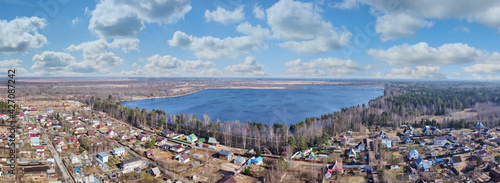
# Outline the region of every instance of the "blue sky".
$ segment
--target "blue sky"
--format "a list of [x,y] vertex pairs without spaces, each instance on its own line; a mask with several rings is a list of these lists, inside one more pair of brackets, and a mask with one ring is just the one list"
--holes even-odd
[[222,77],[309,77],[332,78],[392,78],[415,79],[471,79],[494,80],[500,79],[500,51],[497,45],[500,41],[500,1],[446,0],[439,1],[429,0],[402,1],[396,0],[348,0],[330,1],[326,0],[304,1],[285,0],[268,1],[219,0],[213,1],[189,0],[103,0],[99,1],[49,0],[32,1],[0,0],[0,69],[16,68],[19,76],[199,76]]

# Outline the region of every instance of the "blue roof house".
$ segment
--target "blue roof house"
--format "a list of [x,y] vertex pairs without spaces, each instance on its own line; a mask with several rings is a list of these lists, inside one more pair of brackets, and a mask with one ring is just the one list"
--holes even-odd
[[109,155],[105,152],[100,152],[99,154],[98,152],[98,157],[101,161],[105,163],[108,162]]

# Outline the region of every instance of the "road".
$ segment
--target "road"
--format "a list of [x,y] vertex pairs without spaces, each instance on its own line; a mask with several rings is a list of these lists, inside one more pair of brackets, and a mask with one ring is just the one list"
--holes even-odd
[[[46,133],[42,133],[41,135],[44,141],[47,142],[47,146],[51,153],[62,174],[64,181],[64,182],[69,183],[75,183],[75,182],[71,177],[68,172],[68,171],[62,162],[62,160],[58,152],[54,149],[53,144],[52,144],[50,139],[48,138]],[[37,121],[36,124],[38,129],[42,129],[39,123]],[[30,118],[31,122],[33,122],[33,119]]]

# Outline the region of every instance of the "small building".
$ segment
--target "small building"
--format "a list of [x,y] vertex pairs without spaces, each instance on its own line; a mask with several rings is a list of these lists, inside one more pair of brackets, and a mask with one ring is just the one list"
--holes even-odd
[[382,139],[381,143],[386,147],[390,149],[392,148],[392,140],[390,139]]
[[438,155],[438,151],[436,150],[434,150],[430,152],[430,156],[433,157],[437,157]]
[[417,150],[413,149],[411,149],[408,154],[407,157],[408,160],[415,160],[419,158],[419,154]]
[[398,169],[399,167],[399,165],[397,164],[391,164],[390,167],[390,169]]
[[90,136],[94,136],[95,135],[95,131],[90,129],[87,131],[87,135]]
[[40,155],[40,154],[44,154],[45,150],[44,146],[40,145],[39,145],[37,146],[36,147],[36,153]]
[[171,151],[179,153],[180,152],[184,150],[182,147],[182,145],[173,145],[175,146],[171,146],[170,149]]
[[36,146],[40,145],[40,138],[38,137],[31,137],[30,139],[30,143],[32,146]]
[[453,166],[460,166],[462,162],[462,158],[459,156],[453,156],[451,159],[451,164],[452,162]]
[[190,142],[195,142],[198,138],[195,134],[192,134],[188,135],[188,136],[186,140]]
[[155,176],[155,178],[160,176],[161,172],[158,167],[156,167],[152,168],[149,172],[154,178]]
[[116,132],[111,129],[110,128],[107,132],[108,135],[111,136],[115,136],[116,134]]
[[335,164],[331,165],[328,165],[327,167],[327,171],[325,175],[326,180],[327,179],[331,179],[332,175],[337,172],[341,174],[343,173],[342,162],[335,161]]
[[413,144],[413,140],[409,137],[408,136],[406,137],[405,138],[404,140],[405,144]]
[[220,183],[236,183],[236,181],[233,176],[229,176],[225,177],[219,181],[217,182]]
[[359,142],[357,146],[357,149],[360,151],[364,151],[366,148],[365,144],[363,142]]
[[125,153],[125,149],[122,147],[117,147],[119,148],[115,148],[112,150],[112,154],[118,156],[123,156]]
[[251,164],[252,163],[257,165],[261,165],[262,163],[262,159],[263,161],[262,157],[258,156],[260,157],[255,158],[251,157],[253,158],[249,160]]
[[132,171],[137,168],[142,168],[146,166],[146,164],[141,157],[135,157],[130,159],[124,160],[122,161],[121,165],[122,173],[127,173]]
[[318,159],[318,156],[313,152],[312,151],[306,159],[307,160],[309,160],[314,161]]
[[105,152],[100,152],[99,154],[98,152],[98,157],[101,161],[105,163],[108,162],[109,155]]
[[482,122],[478,122],[476,125],[477,130],[478,129],[480,129],[484,128],[484,124],[483,126]]
[[211,137],[210,136],[208,142],[210,145],[217,146],[219,145],[219,143],[215,138]]
[[150,157],[148,156],[153,156],[153,151],[152,150],[148,150],[144,152],[145,156]]
[[388,138],[387,135],[384,131],[381,131],[377,136],[377,138],[379,138],[383,139]]
[[189,155],[187,153],[183,153],[183,154],[177,157],[177,159],[179,162],[186,163],[190,160]]
[[221,150],[219,153],[219,159],[227,160],[227,161],[231,160],[233,155],[235,155],[231,152],[226,150]]
[[500,182],[500,171],[498,170],[494,170],[496,169],[492,170],[489,173],[490,181],[495,182]]
[[479,156],[484,157],[487,155],[487,151],[483,149],[483,150],[478,151],[474,153],[474,156],[477,157]]
[[355,150],[351,148],[349,152],[348,153],[348,157],[351,158],[356,158],[357,155]]
[[162,136],[169,137],[173,136],[175,133],[174,132],[167,129],[164,129],[161,133]]
[[347,131],[346,133],[346,137],[352,137],[352,131]]
[[445,145],[447,140],[448,139],[444,136],[440,136],[438,137],[434,137],[434,144],[437,145]]
[[431,166],[432,165],[430,161],[426,160],[425,160],[421,157],[420,157],[416,159],[413,163],[415,167],[421,170],[428,171],[429,171],[429,170]]
[[73,164],[81,164],[81,160],[80,157],[76,156],[78,155],[72,154],[71,154],[69,158],[69,159],[72,165]]
[[238,157],[234,159],[234,164],[241,166],[242,165],[246,162],[246,159],[243,157]]

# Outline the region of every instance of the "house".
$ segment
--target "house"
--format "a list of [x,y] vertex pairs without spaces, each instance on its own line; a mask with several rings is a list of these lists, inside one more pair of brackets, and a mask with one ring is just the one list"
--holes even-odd
[[221,150],[219,153],[219,159],[228,160],[228,161],[232,159],[233,154],[234,155],[232,152],[225,150]]
[[410,126],[404,130],[403,133],[405,136],[413,135],[414,134],[414,130],[412,126]]
[[123,156],[125,153],[125,149],[122,147],[117,147],[119,148],[115,148],[112,150],[112,154],[118,156]]
[[150,137],[146,135],[142,134],[138,136],[137,139],[138,140],[142,141],[143,142],[147,141],[147,139],[148,141]]
[[413,149],[411,149],[408,154],[407,157],[408,160],[415,160],[419,158],[419,154],[417,150]]
[[351,158],[356,158],[356,154],[357,155],[354,149],[351,148],[349,152],[348,153],[348,157]]
[[357,146],[357,149],[360,151],[362,151],[366,149],[366,147],[364,143],[363,142],[359,142]]
[[386,147],[390,149],[391,147],[392,149],[392,140],[390,139],[382,139],[381,143]]
[[152,150],[148,150],[144,152],[145,156],[150,157],[148,156],[153,156],[153,151]]
[[59,137],[56,141],[56,146],[60,148],[63,147],[67,146],[66,145],[66,143],[60,138]]
[[89,175],[89,176],[83,178],[83,183],[100,183],[99,179],[97,178],[93,175]]
[[167,129],[164,129],[161,133],[162,136],[169,137],[174,135],[175,133],[174,132]]
[[246,160],[244,157],[238,157],[236,158],[235,158],[233,163],[240,166],[244,164]]
[[409,137],[408,136],[406,137],[405,138],[404,140],[405,144],[413,144],[413,140]]
[[190,142],[194,142],[199,138],[194,134],[190,134],[187,138],[186,140]]
[[436,150],[434,150],[430,152],[431,157],[437,157],[438,155],[438,151]]
[[390,167],[390,169],[398,169],[399,167],[399,165],[397,164],[391,164]]
[[500,174],[499,170],[491,170],[489,173],[490,181],[495,182],[495,183],[500,182]]
[[111,129],[110,128],[107,132],[108,135],[111,136],[115,136],[116,134],[116,132]]
[[158,167],[156,167],[152,168],[149,172],[154,178],[155,176],[155,178],[160,176],[161,172]]
[[36,146],[36,153],[39,154],[44,154],[45,150],[44,146],[40,145]]
[[30,143],[32,146],[36,146],[40,145],[40,138],[38,137],[31,137],[30,139]]
[[331,179],[332,175],[336,172],[341,173],[343,173],[342,162],[335,161],[335,164],[327,166],[327,171],[325,175],[326,180],[327,179]]
[[434,137],[434,144],[437,145],[441,145],[441,146],[446,144],[447,140],[448,139],[444,136],[437,136],[439,137]]
[[130,159],[124,160],[123,160],[120,166],[122,170],[122,173],[127,173],[132,171],[137,168],[142,168],[146,166],[146,164],[141,157],[135,157]]
[[125,133],[120,133],[118,136],[119,139],[123,140],[127,140],[128,138],[127,134]]
[[484,135],[487,135],[491,133],[491,130],[486,128],[482,130],[482,134]]
[[99,154],[98,152],[98,157],[101,161],[105,163],[108,162],[109,155],[105,152],[100,152]]
[[480,129],[484,128],[484,124],[483,126],[482,122],[478,122],[476,125],[477,130],[478,129]]
[[182,147],[182,145],[173,145],[175,146],[171,146],[170,149],[170,150],[178,153],[184,150]]
[[219,143],[215,138],[211,137],[210,136],[208,142],[210,145],[217,146],[219,145]]
[[318,159],[318,156],[313,153],[315,152],[311,152],[307,158],[306,159],[306,160],[310,160],[314,161]]
[[236,183],[236,181],[233,176],[228,176],[224,178],[217,182],[220,183]]
[[384,131],[381,131],[377,136],[377,138],[379,138],[383,139],[388,138],[387,135]]
[[432,131],[430,127],[431,126],[424,126],[422,129],[422,135],[424,136],[428,136],[432,135]]
[[348,138],[347,140],[346,136],[342,136],[340,140],[341,142],[341,144],[347,144],[348,142]]
[[413,163],[414,166],[418,169],[426,171],[430,171],[429,170],[431,166],[432,165],[430,161],[426,160],[425,161],[422,157],[418,157]]
[[71,154],[69,158],[70,162],[73,164],[81,164],[81,160],[77,155],[73,154]]
[[486,150],[482,149],[484,150],[482,150],[475,152],[474,156],[476,157],[481,156],[481,157],[485,157],[487,154]]
[[453,166],[460,166],[462,162],[462,160],[460,156],[453,156],[451,159],[451,164],[452,162]]
[[252,157],[250,161],[249,159],[249,162],[254,164],[258,165],[262,164],[262,159],[263,161],[262,157],[261,158],[260,156],[256,158]]
[[177,157],[177,159],[179,162],[186,163],[189,161],[189,155],[187,153],[183,153],[183,154]]
[[352,131],[347,131],[346,133],[346,137],[352,137]]

